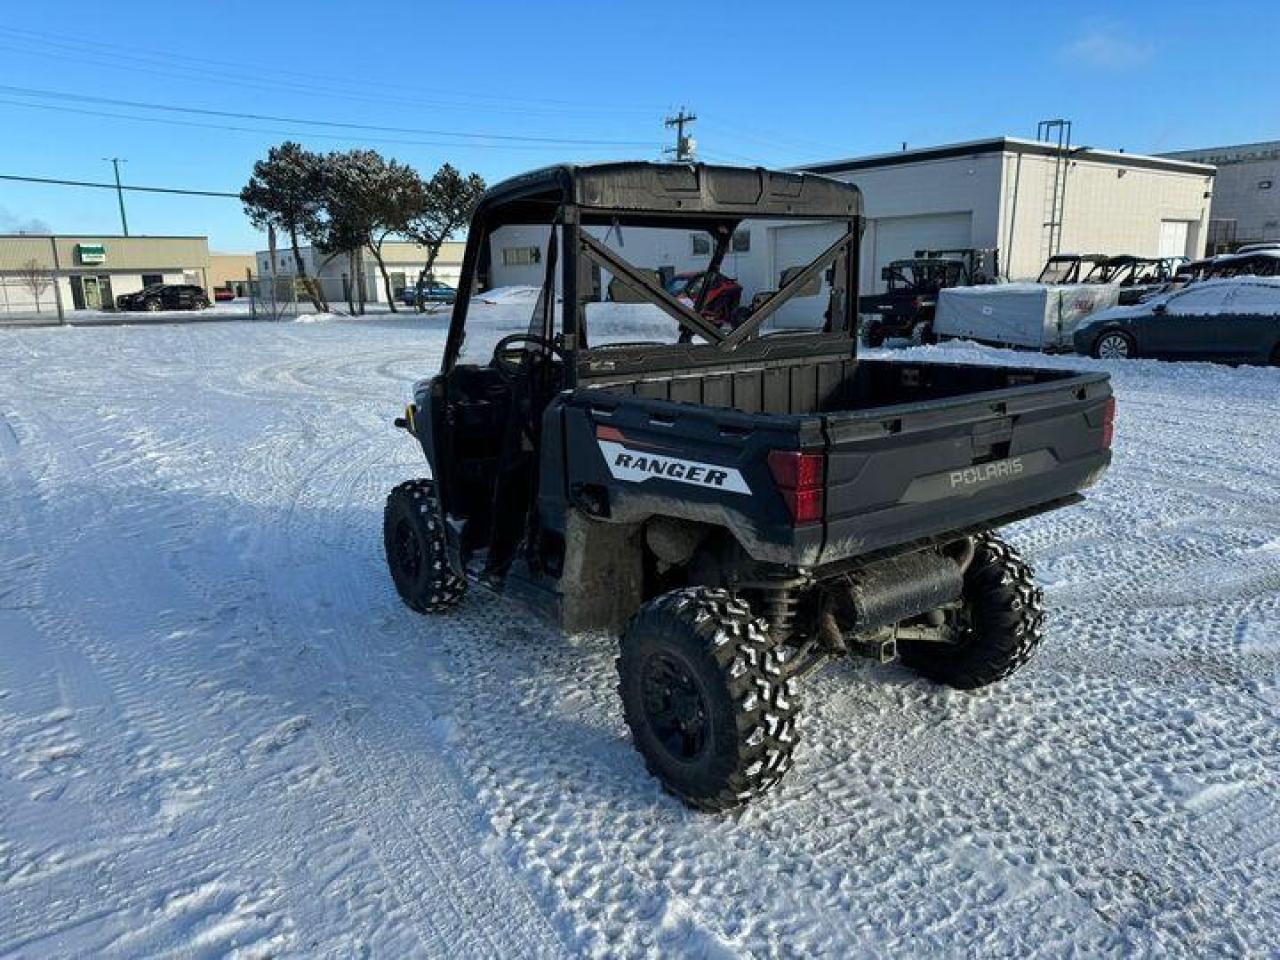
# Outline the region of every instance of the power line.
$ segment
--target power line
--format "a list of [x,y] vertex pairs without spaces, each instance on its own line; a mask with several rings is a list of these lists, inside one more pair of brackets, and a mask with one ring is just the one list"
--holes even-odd
[[111,106],[255,121],[320,126],[363,131],[377,131],[448,137],[552,144],[568,146],[652,146],[652,141],[634,141],[566,138],[468,132],[379,125],[209,109],[112,98],[33,88],[0,85],[0,91],[26,97],[100,104]]
[[240,194],[229,192],[123,184],[73,180],[5,174],[0,174],[0,180],[37,183],[41,184],[140,192],[228,198],[239,199]]
[[[381,92],[376,96],[353,94],[345,87],[334,85],[330,77],[186,55],[178,56],[97,40],[91,42],[29,30],[0,26],[0,33],[19,43],[39,43],[37,48],[14,46],[5,48],[22,54],[64,60],[72,58],[50,51],[50,46],[72,52],[77,63],[89,60],[110,68],[138,70],[121,64],[125,61],[164,69],[145,71],[164,75],[217,77],[234,84],[276,91],[285,88],[376,103],[395,101],[416,106],[431,104],[470,110],[489,103],[485,108],[501,112],[531,113],[528,107],[511,108],[506,105],[522,104],[539,105],[546,112],[561,114],[568,110],[615,114],[619,112],[655,113],[660,107],[628,104],[592,104],[578,101],[454,91],[387,83],[384,77],[350,78],[359,82],[377,84]],[[308,82],[251,79],[243,75],[242,70],[251,70],[255,78],[269,74],[301,78]],[[412,99],[394,97],[384,93],[388,89],[398,89],[415,93]],[[454,97],[453,101],[424,98],[424,93]],[[214,69],[192,67],[192,63],[212,64]]]
[[[0,98],[0,104],[38,110],[45,110],[136,122],[144,122],[205,129],[213,129],[262,135],[320,139],[350,143],[354,137],[308,131],[284,130],[276,128],[250,127],[159,117],[136,116],[60,105],[12,100]],[[361,136],[359,142],[417,146],[517,150],[552,150],[563,153],[566,148],[560,145],[511,143],[494,143],[420,140],[397,138]],[[613,146],[598,146],[574,145],[577,150],[615,150]]]

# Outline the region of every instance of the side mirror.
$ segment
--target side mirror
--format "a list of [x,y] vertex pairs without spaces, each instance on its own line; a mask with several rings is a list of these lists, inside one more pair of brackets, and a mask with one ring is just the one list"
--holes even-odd
[[1163,315],[1167,313],[1167,305],[1164,301],[1153,305],[1152,312],[1157,315]]
[[892,270],[888,267],[882,267],[880,274],[880,279],[887,282],[892,279]]

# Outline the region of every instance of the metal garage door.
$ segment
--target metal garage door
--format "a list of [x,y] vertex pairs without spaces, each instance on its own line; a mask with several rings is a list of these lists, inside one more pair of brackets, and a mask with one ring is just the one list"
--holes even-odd
[[[779,287],[781,275],[790,268],[806,266],[843,234],[845,226],[836,222],[771,228],[771,266],[770,289]],[[821,327],[828,301],[829,286],[824,280],[813,284],[804,292],[809,296],[796,295],[778,311],[771,320],[776,326],[793,327]]]
[[873,244],[872,268],[870,277],[863,277],[863,291],[881,292],[885,287],[880,278],[881,269],[893,260],[912,257],[917,250],[930,249],[965,248],[972,245],[971,212],[876,219],[870,223],[863,242]]

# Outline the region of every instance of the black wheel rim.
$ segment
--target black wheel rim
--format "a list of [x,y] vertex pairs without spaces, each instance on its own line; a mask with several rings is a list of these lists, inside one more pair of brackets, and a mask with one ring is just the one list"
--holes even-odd
[[400,519],[397,523],[393,534],[392,551],[392,559],[401,575],[408,579],[416,579],[421,569],[422,559],[419,537],[413,525],[406,519]]
[[655,739],[665,752],[678,761],[689,762],[699,757],[705,751],[709,738],[709,712],[706,700],[692,674],[682,662],[669,656],[659,654],[650,657],[645,664],[642,679],[642,694],[647,723]]

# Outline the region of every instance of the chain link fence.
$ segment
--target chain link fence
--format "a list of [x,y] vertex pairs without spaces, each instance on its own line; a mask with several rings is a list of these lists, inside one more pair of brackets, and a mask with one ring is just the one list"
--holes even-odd
[[51,276],[42,281],[32,278],[8,276],[0,276],[0,325],[29,325],[56,324],[60,323],[57,294]]

